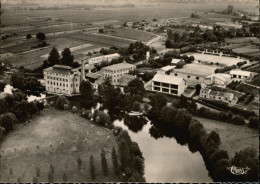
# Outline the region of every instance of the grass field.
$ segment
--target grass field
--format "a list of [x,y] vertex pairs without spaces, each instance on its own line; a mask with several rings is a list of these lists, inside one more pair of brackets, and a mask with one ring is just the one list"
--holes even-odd
[[182,67],[183,68],[178,69],[174,69],[174,74],[176,70],[176,73],[182,73],[194,75],[201,76],[205,77],[210,75],[214,73],[214,72],[217,67],[215,66],[203,64],[194,63],[188,64],[187,64]]
[[153,38],[154,36],[154,35],[148,32],[142,31],[131,29],[113,29],[114,32],[110,32],[106,34],[118,37],[126,38],[131,39],[138,40],[146,42]]
[[[20,178],[20,182],[31,182],[35,176],[39,182],[47,182],[48,180],[47,174],[50,169],[50,164],[52,164],[54,168],[54,182],[63,182],[63,173],[67,173],[68,181],[81,182],[92,182],[89,171],[89,156],[93,154],[97,179],[94,181],[112,181],[117,182],[118,178],[114,176],[111,155],[111,150],[113,146],[117,147],[117,142],[115,137],[107,130],[101,127],[96,126],[92,124],[87,120],[80,117],[74,114],[62,111],[58,111],[50,108],[51,109],[44,109],[42,113],[26,126],[22,125],[6,136],[1,145],[1,165],[0,170],[1,176],[0,181],[5,182],[17,182],[18,178]],[[109,168],[109,172],[108,176],[104,177],[101,168],[100,152],[103,147],[105,150]],[[78,170],[77,160],[79,157],[82,161],[82,167]],[[36,177],[36,168],[39,168],[40,172],[40,176]]]
[[255,130],[251,129],[246,126],[242,126],[230,124],[218,121],[206,119],[205,118],[195,117],[195,119],[198,119],[204,126],[207,132],[213,131],[213,130],[217,132],[220,136],[221,142],[220,149],[227,150],[229,154],[230,157],[233,157],[235,153],[247,147],[251,147],[255,148],[258,153],[259,147],[259,134],[257,130]]
[[211,62],[215,64],[220,63],[218,64],[223,64],[229,66],[236,64],[235,65],[239,62],[247,60],[245,59],[237,58],[221,56],[210,55],[208,54],[194,53],[190,53],[186,55],[190,56],[191,56],[191,55],[195,57],[195,60],[199,61],[198,60],[211,63]]

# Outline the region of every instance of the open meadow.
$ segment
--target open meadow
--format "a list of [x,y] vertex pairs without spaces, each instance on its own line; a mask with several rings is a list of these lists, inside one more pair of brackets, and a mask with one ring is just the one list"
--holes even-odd
[[[89,157],[93,154],[97,181],[118,181],[118,178],[114,175],[111,157],[111,152],[114,145],[117,149],[117,141],[113,134],[105,128],[94,125],[89,121],[69,112],[61,111],[49,108],[42,111],[40,116],[37,117],[25,126],[21,125],[9,134],[6,137],[1,144],[1,154],[0,181],[5,182],[45,182],[49,181],[48,176],[48,172],[53,172],[53,181],[60,182],[64,181],[63,175],[67,176],[67,181],[81,182],[92,181],[89,170]],[[103,176],[101,165],[100,154],[102,147],[105,151],[109,169],[108,176]],[[78,161],[79,157],[82,162],[81,167],[78,169]]]
[[259,134],[258,130],[251,129],[246,126],[236,125],[231,124],[214,120],[207,119],[198,117],[195,117],[195,119],[198,119],[204,126],[207,132],[214,131],[216,131],[220,136],[221,141],[220,149],[227,150],[229,154],[230,157],[233,157],[235,153],[247,147],[252,147],[259,151]]

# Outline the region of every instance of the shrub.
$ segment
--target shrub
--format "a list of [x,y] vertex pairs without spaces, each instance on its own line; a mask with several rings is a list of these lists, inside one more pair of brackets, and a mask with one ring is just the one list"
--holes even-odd
[[13,113],[5,113],[7,114],[0,115],[0,127],[6,128],[5,129],[5,131],[8,132],[12,130],[13,129],[13,125],[17,123],[18,121]]
[[107,176],[108,172],[108,164],[106,158],[105,152],[103,148],[102,147],[101,154],[101,163],[102,169],[104,176]]
[[64,110],[68,110],[69,109],[69,105],[68,104],[64,104]]
[[91,155],[89,160],[90,166],[89,164],[90,168],[90,174],[93,181],[96,177],[95,168],[93,155]]
[[248,127],[257,129],[259,126],[259,117],[256,117],[252,116],[249,118],[249,122]]
[[72,112],[75,113],[77,112],[77,107],[75,106],[72,107]]
[[116,152],[114,145],[111,153],[111,154],[114,170],[114,174],[117,174],[115,175],[119,174],[119,169],[118,156]]
[[237,115],[233,116],[233,118],[231,120],[232,123],[236,125],[244,125],[245,123],[245,122],[244,118],[238,115]]
[[56,101],[56,108],[60,110],[63,110],[64,109],[64,105],[67,104],[69,104],[69,102],[65,96],[59,96],[57,100]]

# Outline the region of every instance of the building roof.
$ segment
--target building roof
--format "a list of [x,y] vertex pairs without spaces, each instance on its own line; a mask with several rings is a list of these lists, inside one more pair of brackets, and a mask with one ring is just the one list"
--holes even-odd
[[127,74],[124,74],[119,80],[119,84],[117,85],[122,86],[126,86],[128,82],[136,78],[136,76],[131,75]]
[[112,71],[117,70],[133,67],[137,67],[135,65],[124,62],[122,63],[120,63],[108,66],[103,68],[103,69],[110,70],[114,70]]
[[56,69],[63,69],[68,70],[72,69],[72,67],[64,65],[54,65],[53,68]]
[[84,75],[86,76],[86,77],[94,79],[99,79],[97,78],[101,77],[101,75],[94,73],[88,73]]
[[171,66],[170,65],[160,68],[160,70],[167,71],[169,71],[175,68],[175,66]]
[[233,96],[235,94],[229,93],[225,93],[224,96],[225,98],[229,98]]
[[251,72],[240,70],[231,70],[230,73],[232,75],[238,75],[245,76],[249,77],[251,73]]
[[55,65],[55,66],[44,69],[44,71],[46,71],[52,73],[67,75],[71,74],[72,68],[68,66],[59,65]]
[[89,58],[89,59],[93,59],[106,58],[114,57],[118,57],[121,56],[117,53],[113,53],[115,54],[103,55],[96,57]]
[[179,59],[175,59],[173,58],[171,62],[171,64],[176,64],[181,60]]
[[178,77],[171,75],[156,74],[152,80],[155,81],[166,83],[172,84],[176,84],[176,85],[180,84],[183,80],[183,78]]
[[232,77],[228,74],[216,73],[218,74],[213,74],[209,76],[206,77],[206,79],[214,77],[219,79],[220,80],[225,82],[226,81]]

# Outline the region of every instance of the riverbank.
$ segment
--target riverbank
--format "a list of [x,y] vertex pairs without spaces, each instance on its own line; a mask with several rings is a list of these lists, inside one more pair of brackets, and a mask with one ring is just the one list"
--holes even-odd
[[[119,177],[114,175],[111,153],[113,146],[117,147],[117,140],[115,136],[106,129],[92,124],[91,122],[75,114],[65,111],[59,111],[52,108],[47,108],[42,111],[40,116],[38,116],[25,126],[17,128],[6,136],[0,146],[1,148],[1,165],[0,170],[1,176],[0,180],[4,182],[34,182],[32,181],[44,182],[48,181],[48,174],[50,171],[50,164],[54,167],[53,182],[59,182],[64,181],[64,175],[66,175],[68,181],[74,181],[81,182],[92,181],[89,170],[89,158],[92,154],[94,158],[94,164],[96,171],[96,181],[102,182],[109,181],[119,181]],[[102,147],[105,151],[109,169],[107,177],[103,175],[101,165],[100,154]],[[78,170],[78,161],[79,157],[81,161],[81,168]],[[36,170],[40,170],[40,174],[38,177]]]

